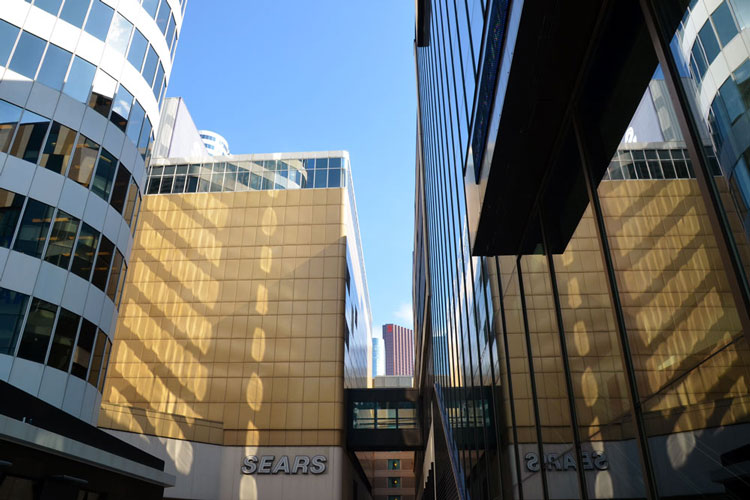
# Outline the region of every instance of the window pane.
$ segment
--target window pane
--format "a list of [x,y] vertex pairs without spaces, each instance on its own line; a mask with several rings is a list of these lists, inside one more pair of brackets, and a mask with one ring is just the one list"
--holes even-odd
[[113,14],[113,9],[103,3],[99,0],[95,0],[93,4],[85,27],[85,31],[97,38],[103,41],[106,39],[109,29]]
[[45,260],[62,268],[67,270],[70,260],[73,246],[80,221],[76,218],[59,209],[54,222],[50,237],[50,241],[45,256]]
[[176,25],[175,20],[173,16],[170,16],[169,24],[168,25],[167,29],[166,38],[167,44],[171,46],[175,32]]
[[46,42],[40,38],[23,31],[14,52],[9,68],[18,73],[29,78],[33,79],[42,57]]
[[95,66],[84,60],[76,56],[74,60],[67,78],[63,91],[71,97],[83,103],[87,102],[95,73]]
[[77,243],[71,271],[88,282],[90,277],[100,233],[84,222]]
[[133,36],[128,53],[128,61],[139,71],[141,70],[147,47],[148,47],[148,43],[146,39],[139,30],[136,29]]
[[23,319],[27,303],[29,297],[23,294],[2,288],[0,288],[0,353],[7,354],[13,354]]
[[92,191],[106,201],[108,201],[111,190],[117,164],[117,159],[106,150],[107,149],[102,148],[91,189]]
[[113,104],[110,120],[124,132],[125,132],[133,100],[133,96],[124,86],[120,85]]
[[53,121],[39,165],[60,174],[66,169],[75,143],[76,131],[68,128],[56,122]]
[[31,305],[18,352],[19,357],[40,363],[44,363],[57,309],[56,305],[50,303],[34,297]]
[[117,13],[115,16],[108,34],[106,43],[122,55],[125,55],[130,37],[131,33],[133,30],[133,24],[123,17],[121,14]]
[[11,154],[17,157],[33,163],[37,163],[46,133],[50,123],[48,119],[25,110],[22,118],[13,144],[10,151]]
[[7,152],[9,146],[11,141],[14,129],[18,122],[21,115],[22,109],[12,104],[2,100],[0,100],[0,152]]
[[82,135],[79,136],[69,171],[68,172],[68,177],[82,185],[88,187],[91,179],[100,145]]
[[94,350],[88,382],[97,387],[99,380],[99,375],[102,365],[107,339],[106,334],[99,328]]
[[[129,226],[133,218],[135,206],[136,201],[138,193],[138,187],[134,182],[130,182],[128,190],[127,198],[124,211],[123,216]],[[196,180],[195,184],[197,185],[197,178],[192,178]],[[195,192],[195,190],[191,191],[186,192]]]
[[332,187],[341,187],[341,169],[332,169],[328,171],[328,183],[327,187],[331,188]]
[[112,261],[112,257],[115,246],[108,238],[102,236],[102,239],[97,256],[93,274],[92,283],[100,289],[100,290],[105,291],[107,279]]
[[149,86],[151,86],[154,78],[158,63],[158,57],[153,47],[149,47],[148,53],[143,69],[142,74],[146,81]]
[[111,352],[112,342],[107,338],[105,338],[106,344],[103,357],[101,373],[99,378],[99,382],[97,388],[100,393],[103,391],[103,388],[109,363],[109,360]]
[[117,174],[110,203],[112,207],[116,209],[119,213],[123,213],[123,207],[127,193],[128,187],[130,180],[130,172],[121,164]]
[[726,46],[738,32],[738,31],[728,5],[725,3],[721,3],[711,16],[722,46]]
[[730,121],[734,122],[738,117],[744,113],[745,109],[744,103],[739,91],[733,79],[730,76],[721,87],[719,92],[729,116]]
[[83,26],[84,20],[90,4],[90,0],[73,0],[71,1],[66,1],[60,14],[60,18],[79,28]]
[[19,28],[4,21],[0,20],[0,66],[5,66],[12,50],[20,30]]
[[83,319],[74,356],[71,373],[76,376],[85,380],[88,369],[97,328],[94,324],[87,320]]
[[699,37],[702,43],[709,65],[714,61],[720,50],[720,48],[714,32],[710,22],[707,21],[701,29],[699,33]]
[[111,109],[117,83],[111,76],[101,70],[98,70],[95,77],[91,94],[88,105],[107,118]]
[[119,250],[115,250],[115,254],[111,270],[109,281],[107,287],[106,293],[109,298],[114,302],[115,298],[121,274],[123,261],[123,257]]
[[72,356],[74,343],[80,320],[80,317],[74,313],[63,308],[61,308],[55,329],[52,344],[47,362],[47,365],[67,372]]
[[141,132],[137,146],[140,154],[145,159],[151,139],[152,126],[150,120],[146,118]]
[[159,4],[159,0],[143,0],[142,7],[148,12],[151,17],[155,19],[157,11]]
[[135,101],[131,110],[126,131],[128,138],[135,144],[137,144],[145,116],[145,112],[139,103]]
[[10,246],[23,205],[25,197],[16,193],[2,189],[0,189],[0,246],[7,248]]
[[53,211],[53,207],[33,199],[29,199],[22,217],[18,233],[13,249],[17,251],[37,258],[41,257],[42,252],[51,223],[51,219]]
[[315,170],[314,188],[325,188],[327,181],[327,172],[324,170]]
[[71,53],[55,45],[50,44],[48,48],[38,76],[37,81],[57,90],[61,90],[63,86],[64,80],[72,55]]
[[165,34],[169,18],[171,14],[171,10],[167,1],[168,0],[161,0],[161,4],[159,10],[156,20],[159,27],[162,33]]
[[114,302],[118,310],[127,274],[127,270],[128,268],[127,264],[124,260],[119,277],[119,282],[117,286],[117,289]]
[[55,16],[58,14],[62,0],[35,0],[34,5],[46,11]]

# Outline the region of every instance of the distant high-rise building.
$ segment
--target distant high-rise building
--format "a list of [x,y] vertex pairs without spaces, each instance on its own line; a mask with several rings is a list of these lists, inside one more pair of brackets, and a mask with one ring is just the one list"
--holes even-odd
[[382,337],[372,337],[372,376],[375,377],[380,376],[385,374],[384,342]]
[[230,154],[229,146],[227,140],[219,134],[215,132],[207,130],[200,130],[199,133],[206,149],[211,156],[225,156]]
[[383,326],[383,339],[385,350],[385,375],[412,375],[414,364],[414,353],[413,330],[393,324],[387,324]]

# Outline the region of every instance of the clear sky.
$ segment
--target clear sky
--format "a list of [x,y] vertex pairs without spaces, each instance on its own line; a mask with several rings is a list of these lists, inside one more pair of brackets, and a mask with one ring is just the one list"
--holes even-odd
[[374,334],[380,336],[380,324],[394,322],[411,328],[411,259],[413,231],[416,106],[414,55],[414,2],[406,0],[189,0],[167,95],[183,97],[198,128],[212,129],[227,138],[232,153],[240,154],[348,149],[351,161],[373,316]]

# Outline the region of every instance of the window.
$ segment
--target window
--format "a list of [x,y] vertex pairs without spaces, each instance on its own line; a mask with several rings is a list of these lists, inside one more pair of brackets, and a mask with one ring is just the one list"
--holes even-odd
[[170,16],[170,17],[169,23],[167,28],[166,39],[167,43],[171,48],[175,32],[176,25],[175,21],[174,16]]
[[35,75],[43,54],[46,42],[42,39],[26,32],[22,32],[9,66],[10,69],[18,73],[31,79],[34,79]]
[[138,139],[141,131],[143,122],[146,114],[140,104],[136,101],[132,106],[126,130],[126,134],[134,144],[138,144]]
[[103,355],[101,372],[99,376],[97,387],[98,391],[102,393],[109,362],[111,352],[112,342],[106,337],[106,344]]
[[19,357],[40,363],[44,362],[47,352],[57,309],[58,306],[34,297],[32,301],[18,352]]
[[0,66],[5,66],[11,53],[20,29],[4,21],[0,20]]
[[88,19],[85,26],[85,31],[102,41],[106,40],[112,18],[114,13],[113,9],[99,0],[95,0],[91,8]]
[[57,16],[60,9],[61,3],[62,5],[62,0],[35,0],[34,5],[46,11],[55,16]]
[[17,133],[10,151],[12,155],[35,164],[37,163],[46,133],[50,123],[48,119],[30,112],[31,111],[25,111],[19,124]]
[[150,120],[146,118],[143,125],[137,146],[140,154],[145,159],[147,155],[149,145],[151,141],[151,137],[152,127]]
[[0,246],[6,248],[10,247],[17,223],[21,213],[25,199],[25,197],[16,193],[9,191],[0,188]]
[[105,117],[108,117],[111,109],[117,83],[114,79],[102,70],[98,70],[94,79],[93,86],[89,100],[89,107],[95,110]]
[[29,297],[24,294],[2,288],[0,288],[0,353],[12,355],[14,352]]
[[47,363],[50,366],[67,372],[72,358],[74,344],[80,321],[79,316],[61,307]]
[[60,14],[60,18],[79,28],[83,27],[83,23],[90,4],[90,0],[76,0],[74,1],[66,1]]
[[13,133],[21,115],[22,109],[12,104],[2,100],[0,100],[0,152],[7,152],[12,138]]
[[157,69],[158,61],[158,57],[152,46],[150,46],[148,52],[144,65],[143,69],[142,74],[146,81],[149,86],[151,86],[153,82],[155,73]]
[[131,42],[127,57],[129,62],[140,72],[146,52],[148,47],[148,43],[146,39],[140,31],[136,28]]
[[127,195],[128,185],[130,181],[130,174],[125,166],[121,164],[118,170],[116,179],[114,185],[112,197],[110,203],[112,207],[122,214],[125,201]]
[[71,53],[51,43],[48,48],[38,76],[37,81],[57,90],[62,90],[65,76],[72,56]]
[[75,351],[71,373],[85,381],[91,357],[91,354],[97,330],[96,326],[88,320],[83,319]]
[[118,288],[119,288],[122,271],[122,267],[124,259],[119,250],[115,250],[115,254],[107,287],[106,294],[114,303],[116,297]]
[[90,278],[95,254],[99,239],[100,233],[84,222],[81,229],[74,255],[71,271],[88,282]]
[[152,88],[156,97],[158,97],[164,80],[164,75],[165,75],[163,67],[161,63],[159,63],[157,72],[153,83]]
[[728,113],[731,124],[740,116],[744,113],[745,109],[744,103],[736,84],[731,76],[730,76],[720,88],[719,93],[724,102],[725,107]]
[[80,221],[76,218],[61,210],[58,210],[54,222],[48,247],[45,254],[45,260],[62,268],[67,269],[70,262],[72,251]]
[[389,477],[388,480],[388,488],[400,488],[401,486],[401,478],[399,477]]
[[733,74],[735,80],[739,91],[741,95],[746,108],[750,108],[750,60],[746,60],[743,64],[738,67]]
[[53,122],[40,160],[40,166],[61,174],[65,171],[72,153],[75,142],[76,133],[77,132],[56,122]]
[[[140,194],[138,191],[138,187],[133,180],[128,189],[128,193],[124,211],[123,216],[127,223],[131,225],[135,211],[136,203],[138,198],[140,198]],[[186,191],[189,192],[196,192],[194,191]]]
[[124,87],[121,84],[120,86],[114,100],[110,121],[116,125],[125,133],[130,112],[133,102],[133,95]]
[[118,12],[115,16],[108,34],[107,37],[106,43],[116,51],[124,56],[126,53],[131,34],[133,30],[133,25]]
[[171,10],[168,4],[167,0],[161,0],[160,7],[156,19],[157,24],[163,34],[166,34],[166,30],[169,18],[171,15]]
[[29,199],[23,214],[17,236],[14,244],[13,249],[17,251],[37,258],[41,257],[43,249],[51,223],[53,209],[54,208],[36,200]]
[[99,328],[97,335],[94,351],[91,364],[91,368],[88,379],[88,382],[94,386],[98,386],[100,372],[102,368],[105,350],[109,341],[105,333]]
[[155,19],[159,4],[159,0],[143,0],[142,5],[143,7],[150,16]]
[[88,188],[91,178],[100,146],[80,133],[68,174],[68,177],[82,185]]
[[727,3],[722,2],[711,16],[713,22],[720,41],[722,46],[726,46],[738,33],[738,30]]
[[399,459],[388,459],[388,470],[400,470],[401,463]]
[[96,70],[95,66],[80,58],[75,56],[69,73],[63,91],[71,97],[85,104],[88,100],[91,87]]
[[117,164],[117,159],[106,150],[103,147],[98,160],[96,172],[92,183],[91,190],[100,197],[108,202],[111,190]]
[[112,262],[113,254],[116,245],[103,235],[98,252],[92,280],[92,284],[98,287],[101,291],[106,291],[107,280]]
[[709,66],[720,52],[720,48],[714,32],[710,22],[706,22],[699,32],[699,37],[703,46]]

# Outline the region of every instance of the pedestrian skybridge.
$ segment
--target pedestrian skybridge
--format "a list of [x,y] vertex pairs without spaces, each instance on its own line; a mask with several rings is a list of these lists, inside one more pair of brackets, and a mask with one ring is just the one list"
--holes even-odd
[[350,451],[412,451],[422,449],[423,443],[418,404],[418,391],[414,389],[396,388],[378,388],[374,389],[346,389],[347,402],[346,406],[348,427],[347,432],[347,446]]

